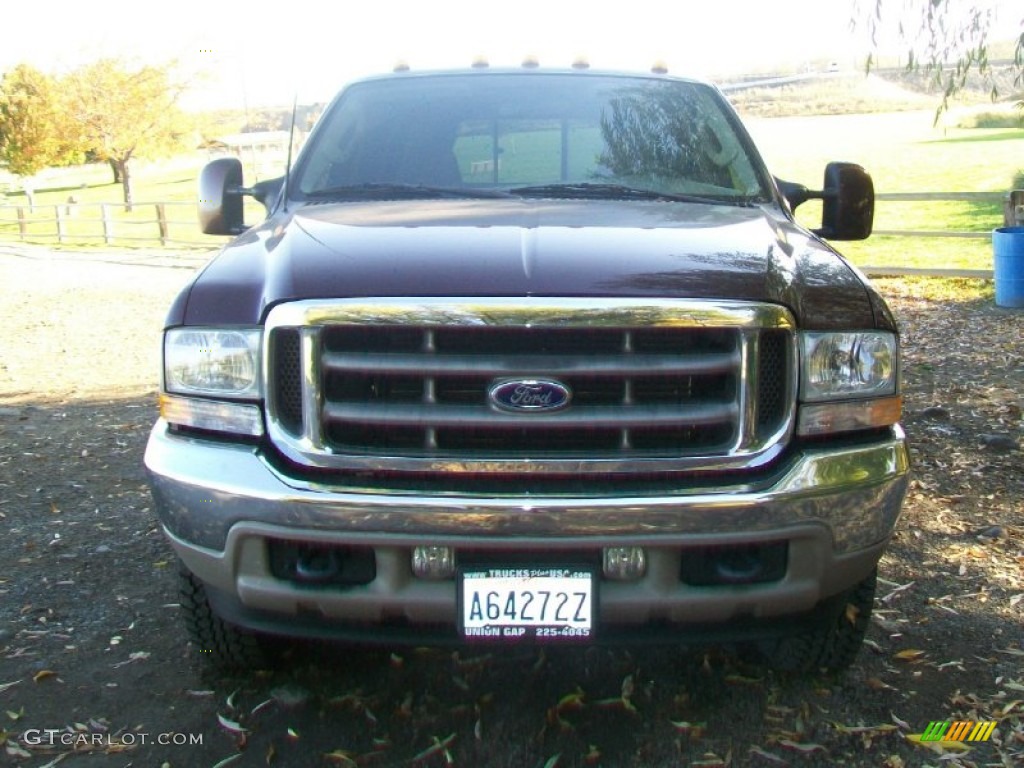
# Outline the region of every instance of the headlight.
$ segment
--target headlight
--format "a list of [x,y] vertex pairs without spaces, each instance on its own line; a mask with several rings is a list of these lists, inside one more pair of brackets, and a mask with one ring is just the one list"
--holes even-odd
[[261,329],[239,329],[225,330],[201,328],[179,328],[166,331],[164,342],[164,384],[166,391],[180,394],[255,399],[260,396],[260,354],[262,333]]
[[819,332],[802,334],[801,400],[807,402],[888,396],[897,393],[898,350],[895,334],[871,331],[865,332],[825,333]]

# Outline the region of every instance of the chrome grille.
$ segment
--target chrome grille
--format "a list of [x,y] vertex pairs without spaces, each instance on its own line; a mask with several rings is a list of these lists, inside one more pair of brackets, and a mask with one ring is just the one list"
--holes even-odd
[[[788,431],[792,417],[794,355],[791,317],[774,305],[728,302],[546,299],[422,300],[303,301],[276,307],[268,318],[268,411],[271,437],[286,456],[308,466],[389,471],[462,471],[504,473],[656,472],[723,468],[762,462]],[[537,378],[556,381],[572,392],[570,406],[548,412],[512,412],[496,409],[487,394],[496,382]]]

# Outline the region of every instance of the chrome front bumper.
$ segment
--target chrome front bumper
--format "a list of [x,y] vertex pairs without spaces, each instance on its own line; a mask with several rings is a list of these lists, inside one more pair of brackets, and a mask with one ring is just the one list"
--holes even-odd
[[[671,622],[717,622],[745,616],[769,617],[804,611],[861,580],[874,568],[897,520],[908,481],[908,456],[903,433],[898,427],[876,443],[839,449],[810,449],[795,455],[777,481],[766,489],[651,496],[490,498],[463,496],[340,492],[293,485],[265,462],[255,448],[174,435],[161,420],[152,431],[145,457],[157,512],[169,539],[189,570],[216,591],[237,599],[245,608],[289,616],[310,614],[341,621],[455,622],[455,582],[418,580],[411,571],[410,550],[424,544],[511,551],[594,549],[609,546],[645,546],[648,550],[648,573],[636,582],[601,583],[600,608],[602,621],[637,623],[659,618]],[[315,590],[273,578],[268,561],[266,539],[373,547],[377,564],[377,578],[365,586]],[[788,573],[782,581],[738,587],[688,587],[677,579],[685,547],[735,545],[785,540],[789,545]]]

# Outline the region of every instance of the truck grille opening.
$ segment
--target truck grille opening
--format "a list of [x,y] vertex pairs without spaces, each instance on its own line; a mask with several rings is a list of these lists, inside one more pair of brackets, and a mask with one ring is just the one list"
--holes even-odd
[[300,431],[302,422],[302,379],[300,341],[299,332],[294,329],[276,329],[271,337],[270,352],[272,357],[271,368],[274,372],[275,387],[273,404],[275,413],[285,428],[293,432]]
[[[469,300],[422,308],[413,299],[406,312],[395,299],[385,307],[338,301],[336,317],[317,304],[316,322],[275,324],[271,312],[269,396],[271,435],[291,460],[313,466],[385,471],[435,471],[438,462],[472,463],[476,471],[507,473],[528,461],[530,473],[621,472],[620,462],[662,460],[662,469],[680,470],[665,463],[681,459],[727,458],[739,464],[782,439],[791,419],[794,384],[793,336],[786,311],[768,305],[733,303],[723,309],[710,302],[687,302],[674,317],[672,303],[613,305],[614,323],[601,313],[600,300],[579,303],[579,317],[562,300],[524,312],[513,300]],[[537,389],[539,408],[504,399],[499,390],[507,385]],[[285,311],[283,321],[303,312],[303,301]],[[734,326],[722,317],[732,312],[739,318]],[[768,319],[765,325],[749,321],[749,315]],[[551,396],[564,399],[547,408]]]

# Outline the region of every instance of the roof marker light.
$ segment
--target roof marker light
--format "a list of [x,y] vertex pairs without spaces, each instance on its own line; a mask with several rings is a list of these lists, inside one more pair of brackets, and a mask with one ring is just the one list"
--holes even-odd
[[488,59],[484,56],[476,56],[472,61],[471,66],[475,69],[485,69],[489,67]]
[[399,60],[395,64],[393,70],[395,73],[401,72],[406,72],[410,70],[410,66],[408,62],[404,60]]
[[668,68],[665,62],[659,60],[655,62],[651,69],[651,73],[663,75],[668,73]]
[[522,65],[523,68],[532,69],[539,67],[539,61],[537,57],[533,55],[529,55],[524,58]]
[[577,56],[573,61],[571,65],[573,69],[582,70],[589,69],[590,65],[589,62],[585,56]]

